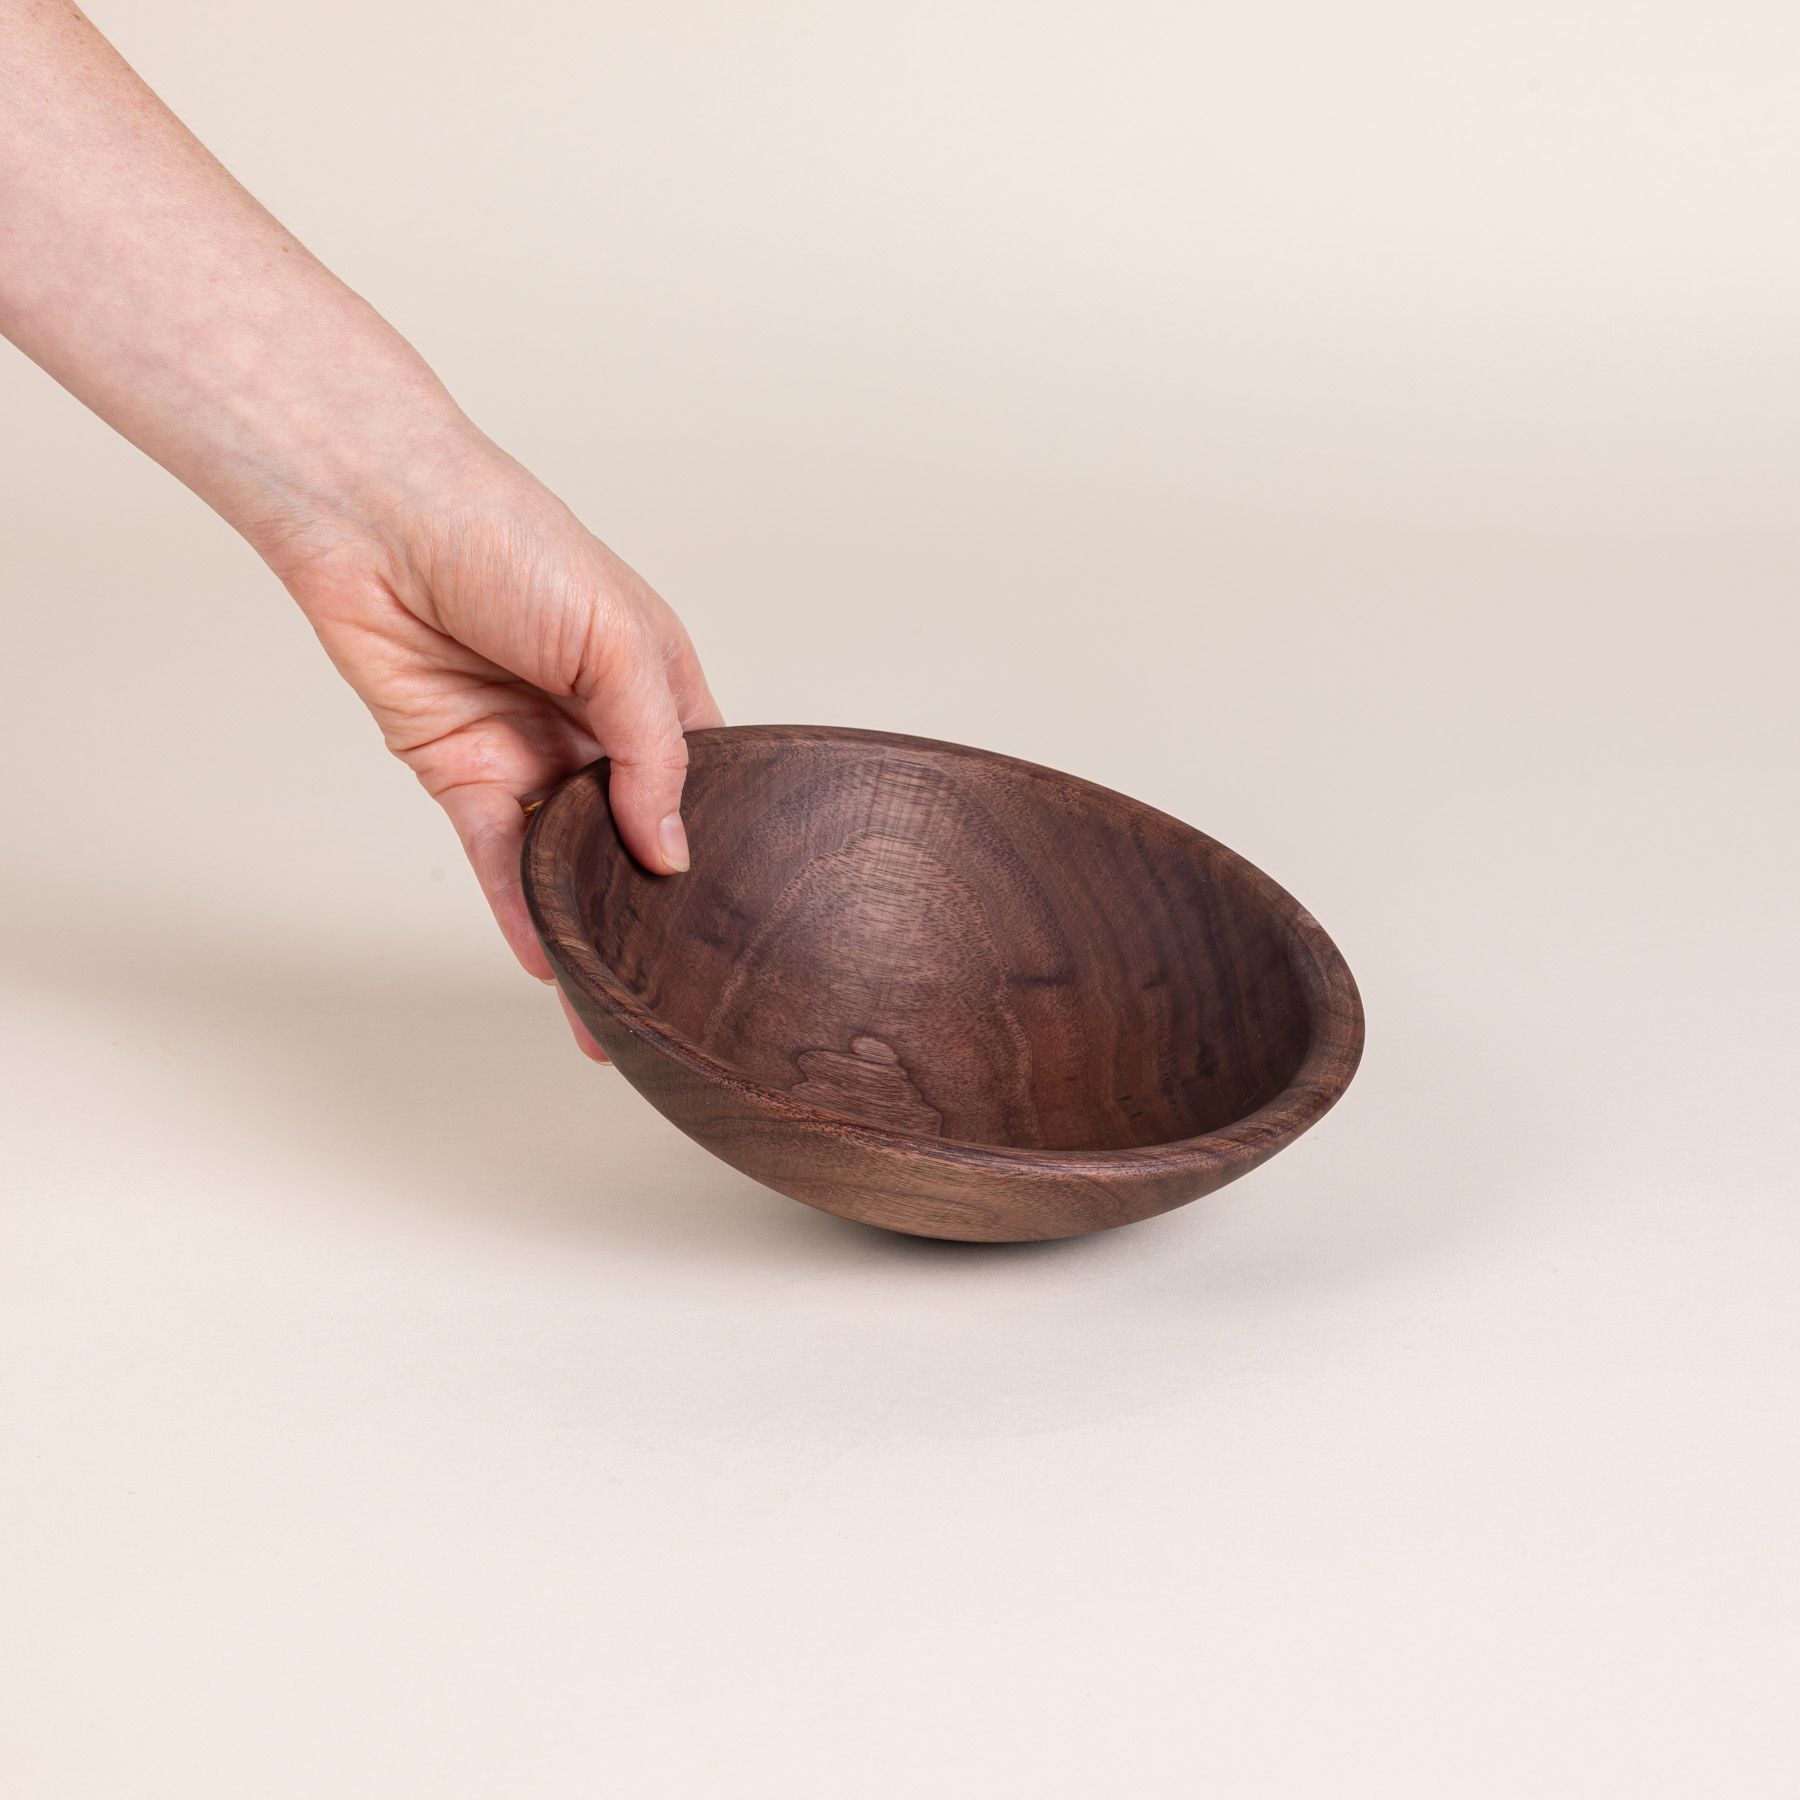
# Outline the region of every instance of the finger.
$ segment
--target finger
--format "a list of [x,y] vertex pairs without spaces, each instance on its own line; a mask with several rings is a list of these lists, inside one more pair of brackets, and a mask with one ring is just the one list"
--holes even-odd
[[577,1043],[584,1055],[599,1063],[610,1065],[611,1060],[580,1018],[565,995],[558,989],[558,996]]
[[619,834],[632,854],[646,869],[659,874],[677,873],[689,867],[689,850],[679,808],[689,758],[677,706],[657,664],[624,684],[595,691],[587,700],[590,728],[611,761],[609,803]]
[[553,973],[533,927],[524,897],[519,866],[526,817],[510,787],[495,782],[472,782],[450,787],[437,796],[451,820],[504,937],[525,970],[539,980],[550,981]]

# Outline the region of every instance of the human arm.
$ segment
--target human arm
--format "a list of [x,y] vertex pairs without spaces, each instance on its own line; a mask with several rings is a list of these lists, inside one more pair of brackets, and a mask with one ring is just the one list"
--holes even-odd
[[447,810],[508,941],[528,971],[548,978],[517,884],[523,800],[601,753],[612,757],[611,801],[623,838],[643,865],[660,874],[687,866],[679,803],[686,758],[682,730],[720,721],[689,639],[668,606],[531,475],[476,429],[406,340],[313,257],[214,160],[67,0],[0,0],[0,329],[71,392],[195,491],[250,542],[297,600],[338,669],[367,703],[387,742]]

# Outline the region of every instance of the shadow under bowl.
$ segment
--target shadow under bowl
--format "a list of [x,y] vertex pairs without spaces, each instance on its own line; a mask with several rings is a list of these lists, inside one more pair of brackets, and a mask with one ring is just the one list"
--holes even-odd
[[1146,1218],[1211,1192],[1277,1152],[1328,1111],[1350,1081],[1362,1050],[1363,1012],[1349,968],[1321,928],[1284,890],[1235,853],[1172,817],[1088,782],[990,752],[873,731],[760,725],[692,732],[684,806],[695,862],[677,878],[647,875],[624,848],[608,812],[604,761],[568,778],[531,819],[522,874],[534,922],[564,993],[626,1078],[689,1136],[745,1174],[811,1206],[896,1231],[952,1240],[1019,1241],[1069,1237]]

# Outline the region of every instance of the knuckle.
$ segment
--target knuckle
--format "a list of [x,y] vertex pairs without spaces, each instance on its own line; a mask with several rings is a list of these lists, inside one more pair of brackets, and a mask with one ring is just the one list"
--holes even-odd
[[613,757],[614,762],[639,774],[685,774],[689,764],[689,751],[684,737],[676,734],[638,745],[622,748]]

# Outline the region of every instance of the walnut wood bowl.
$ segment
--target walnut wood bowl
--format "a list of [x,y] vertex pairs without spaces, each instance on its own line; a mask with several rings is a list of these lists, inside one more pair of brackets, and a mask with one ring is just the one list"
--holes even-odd
[[678,1127],[734,1167],[799,1201],[892,1230],[945,1239],[1012,1241],[1067,1237],[1143,1219],[1204,1195],[1264,1161],[1324,1115],[1352,1078],[1362,1047],[1362,1011],[1350,970],[1323,931],[1288,894],[1237,854],[1165,814],[1088,782],[1003,756],[943,743],[853,729],[763,726],[695,731],[684,807],[695,858],[689,874],[646,875],[626,852],[609,818],[604,762],[570,777],[533,816],[523,855],[524,890],[564,993],[625,1076]]

